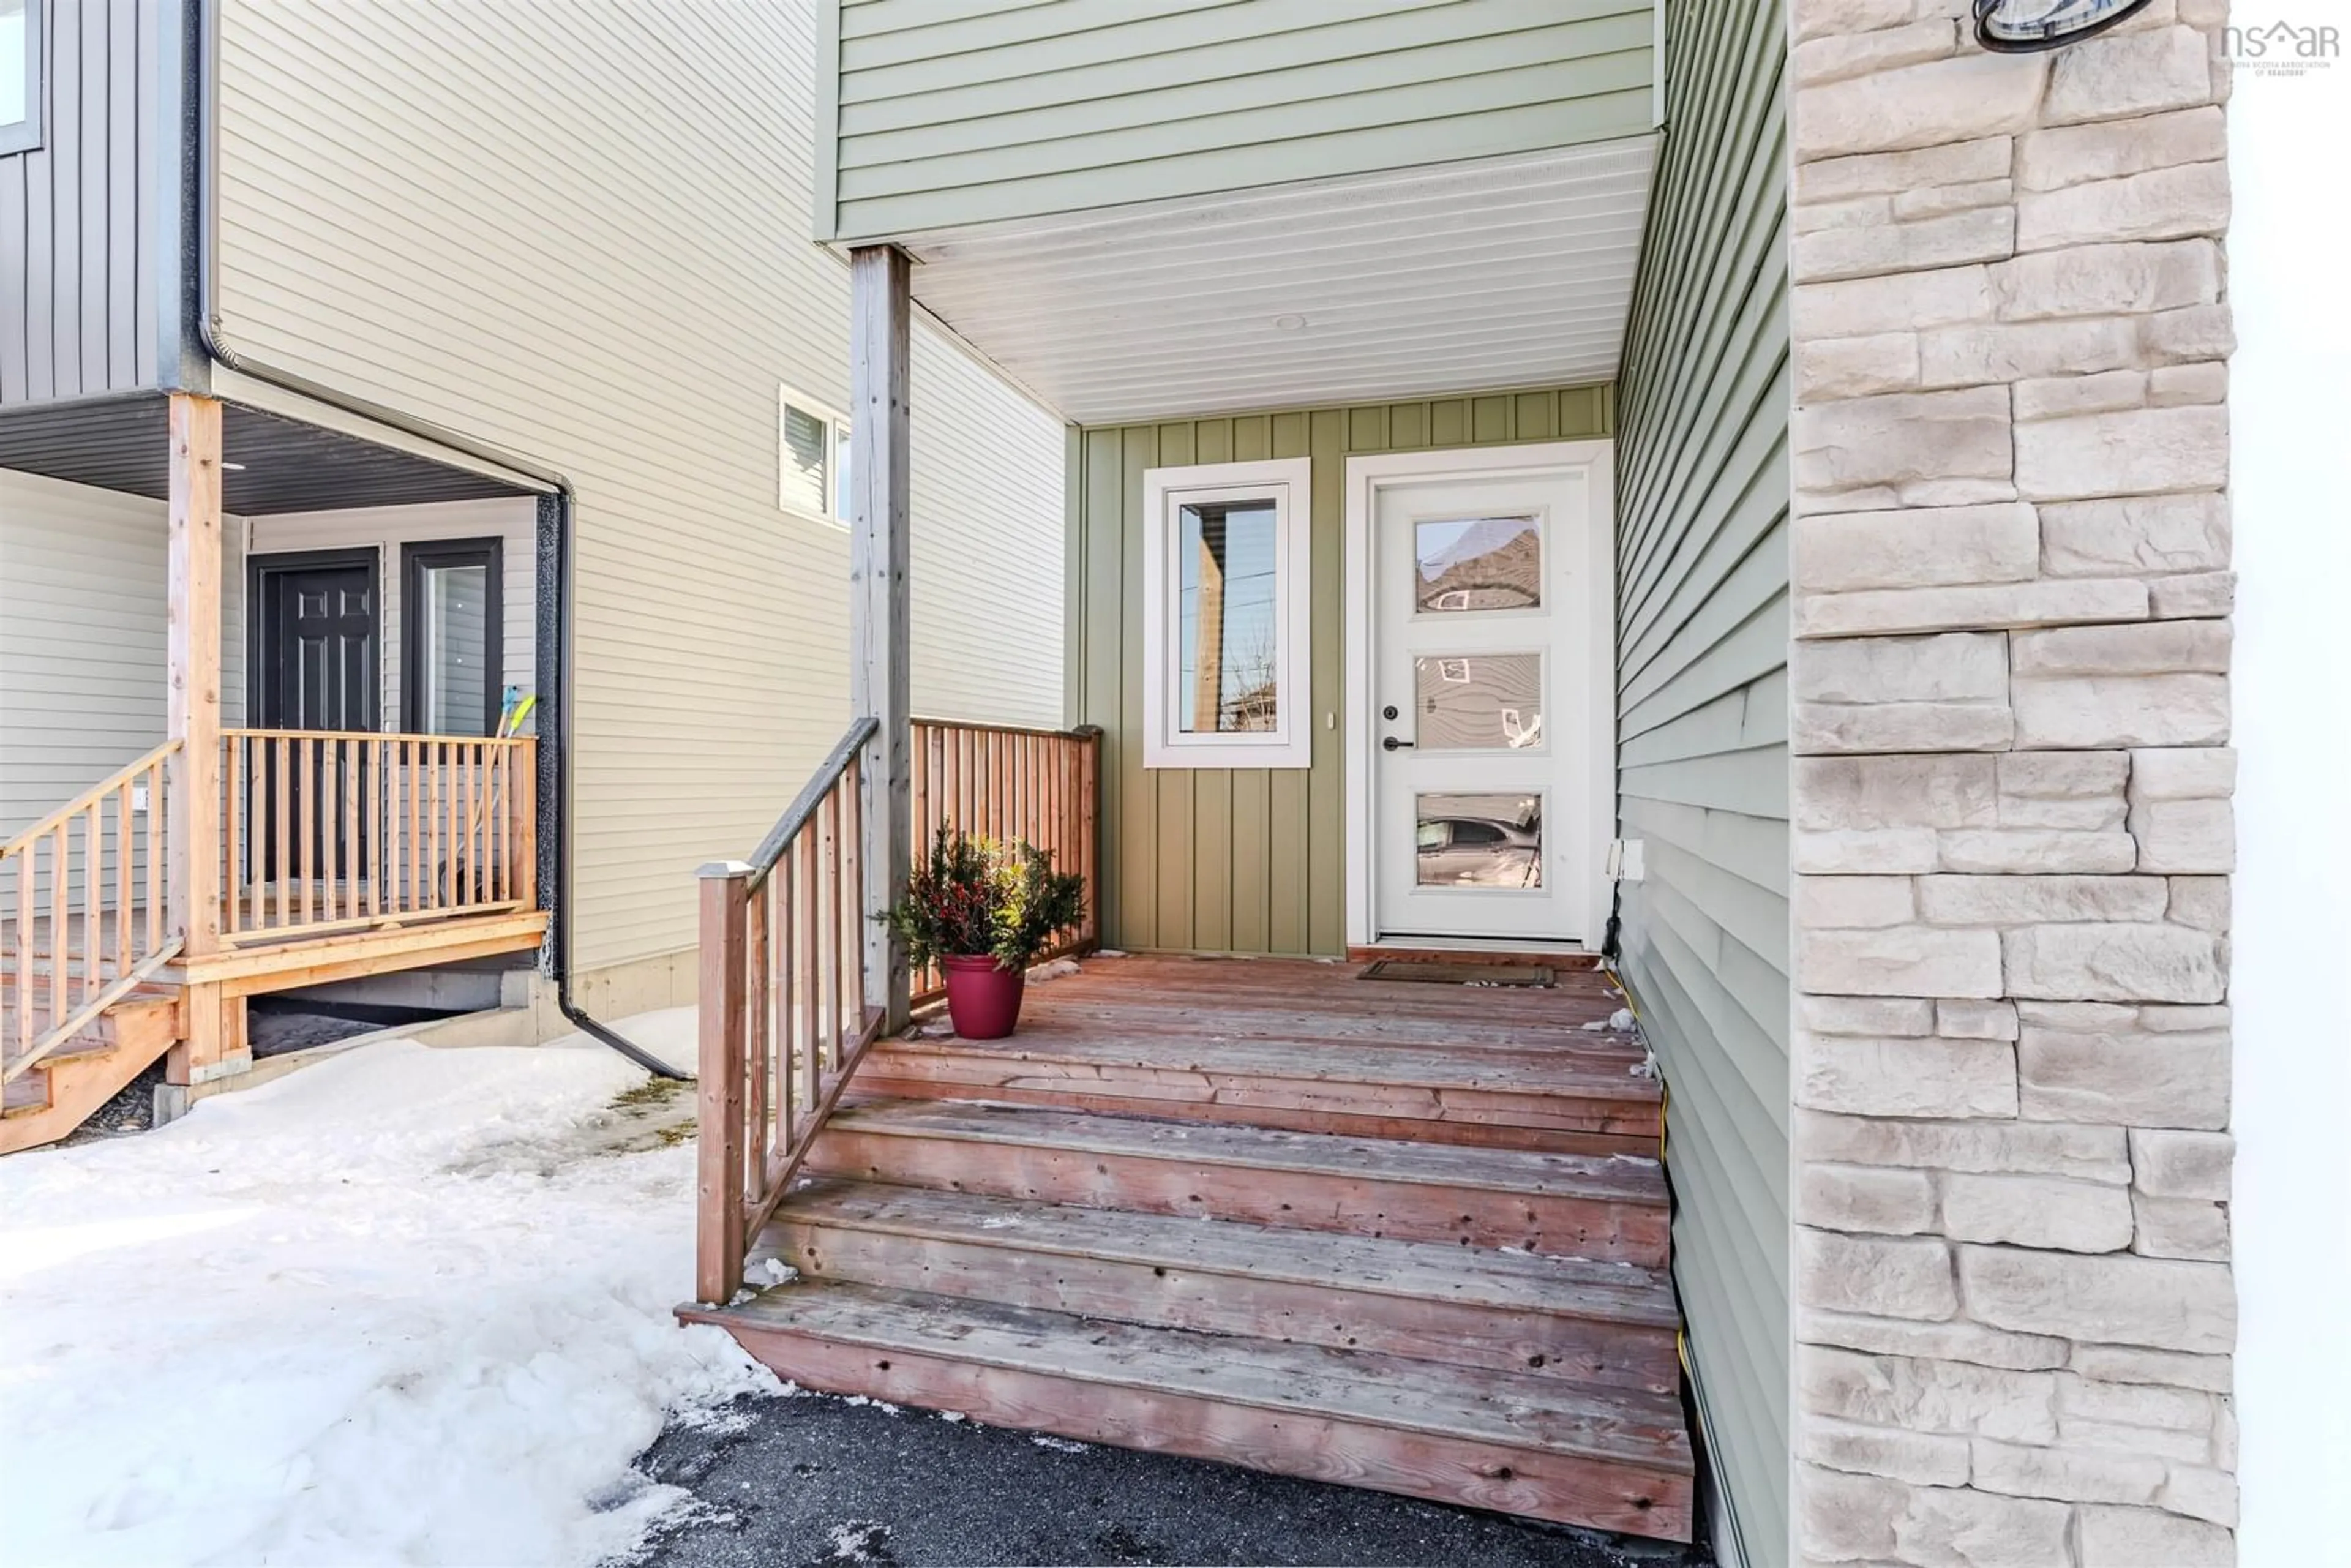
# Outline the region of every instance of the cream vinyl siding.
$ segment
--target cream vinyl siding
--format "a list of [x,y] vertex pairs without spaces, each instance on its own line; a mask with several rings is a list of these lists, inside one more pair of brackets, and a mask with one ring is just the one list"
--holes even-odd
[[[847,535],[837,526],[789,517],[778,508],[779,386],[837,407],[848,403],[846,267],[807,242],[815,26],[811,2],[490,6],[456,0],[352,0],[334,6],[227,0],[221,6],[222,302],[230,340],[329,383],[527,453],[576,484],[575,963],[584,970],[680,948],[692,942],[695,866],[748,852],[847,723]],[[1046,585],[1060,581],[1060,441],[1051,419],[1007,388],[942,360],[935,342],[917,353],[915,444],[935,458],[915,517],[917,573],[937,583],[987,583],[997,562]],[[989,592],[966,596],[967,620],[925,635],[914,695],[938,708],[925,669],[951,667],[943,694],[988,693],[1004,716],[1060,718],[1059,619],[1046,594],[1023,606]],[[918,588],[917,616],[940,600]]]
[[496,538],[501,543],[501,684],[537,691],[535,591],[536,502],[528,498],[501,498],[418,506],[362,508],[317,513],[276,515],[252,519],[250,549],[254,554],[371,548],[378,552],[381,580],[379,654],[381,681],[378,727],[395,730],[406,727],[402,689],[404,578],[402,546],[416,542]]
[[1244,5],[1181,0],[826,0],[828,52],[817,112],[824,153],[815,231],[822,238],[895,237],[974,225],[1614,140],[1646,131],[1654,124],[1654,0],[1249,0]]
[[913,698],[917,714],[1049,727],[1064,723],[1062,680],[1064,427],[1035,404],[1008,397],[996,375],[943,336],[918,328],[914,343],[912,634]]
[[[1674,1258],[1699,1401],[1714,1463],[1737,1514],[1736,1543],[1754,1568],[1785,1563],[1788,1532],[1789,956],[1787,657],[1789,611],[1787,427],[1789,418],[1783,12],[1780,5],[1674,0],[1667,12],[1668,122],[1619,387],[1619,789],[1622,834],[1646,841],[1646,880],[1622,885],[1622,967],[1669,1087],[1666,1159],[1675,1195]],[[1725,1564],[1740,1560],[1720,1526],[1715,1535]]]
[[[163,502],[0,468],[0,839],[22,830],[163,741],[166,728],[167,515]],[[245,685],[242,518],[224,518],[223,689],[225,723],[242,723]]]

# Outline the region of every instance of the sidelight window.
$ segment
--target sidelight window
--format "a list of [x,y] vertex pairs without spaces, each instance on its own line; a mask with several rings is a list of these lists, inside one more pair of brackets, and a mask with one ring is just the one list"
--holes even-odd
[[502,597],[499,541],[491,539],[411,544],[404,549],[402,649],[404,727],[413,733],[462,736],[491,735],[500,712]]
[[1309,463],[1299,459],[1149,470],[1145,475],[1145,766],[1153,768],[1304,768],[1311,765],[1311,715],[1307,712]]

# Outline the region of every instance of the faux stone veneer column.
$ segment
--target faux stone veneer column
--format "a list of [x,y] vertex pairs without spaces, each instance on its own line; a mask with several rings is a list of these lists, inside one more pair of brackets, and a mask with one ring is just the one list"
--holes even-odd
[[1796,375],[1793,712],[1798,1557],[1810,1563],[2194,1568],[2233,1562],[2235,1443],[2231,1405],[2229,887],[2232,866],[2228,482],[2224,6],[2210,0],[2161,0],[2117,29],[2045,56],[1992,57],[1969,40],[1968,0],[1796,0],[1793,336]]

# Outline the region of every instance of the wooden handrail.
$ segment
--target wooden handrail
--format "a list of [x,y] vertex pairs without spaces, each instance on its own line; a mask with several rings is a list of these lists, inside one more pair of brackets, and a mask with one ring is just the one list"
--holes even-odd
[[748,865],[755,881],[763,880],[770,873],[793,839],[799,835],[821,802],[849,769],[853,758],[879,731],[878,721],[869,716],[857,720],[828,756],[754,852]]
[[699,1300],[724,1303],[739,1286],[748,1243],[772,1215],[885,1019],[866,991],[862,938],[868,915],[857,847],[862,838],[862,757],[880,727],[870,716],[854,723],[761,843],[755,862],[707,864],[700,870],[697,1289]]
[[52,831],[68,819],[87,810],[90,804],[145,773],[179,750],[181,742],[176,739],[165,742],[89,789],[0,846],[0,860],[21,852],[28,845]]
[[[881,998],[867,997],[862,939],[870,917],[861,865],[868,851],[861,791],[864,758],[880,728],[872,717],[854,722],[763,841],[752,861],[707,864],[699,872],[699,1119],[696,1299],[723,1304],[741,1287],[744,1258],[782,1199],[885,1020]],[[915,719],[912,727],[913,846],[918,851],[940,824],[1053,851],[1058,864],[1094,879],[1100,735]],[[1090,890],[1088,920],[1054,952],[1090,947],[1096,933]]]
[[174,871],[169,825],[170,762],[182,747],[172,739],[109,776],[0,847],[0,885],[13,883],[13,919],[0,918],[0,975],[7,1002],[0,1016],[0,1077],[12,1080],[27,1071],[159,969],[183,946],[184,928],[166,914]]

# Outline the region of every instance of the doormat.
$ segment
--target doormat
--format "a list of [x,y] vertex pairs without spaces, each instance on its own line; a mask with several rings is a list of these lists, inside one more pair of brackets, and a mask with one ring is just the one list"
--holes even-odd
[[1358,976],[1359,979],[1459,985],[1528,988],[1549,988],[1554,985],[1554,971],[1548,967],[1505,964],[1460,964],[1386,958],[1374,961]]

